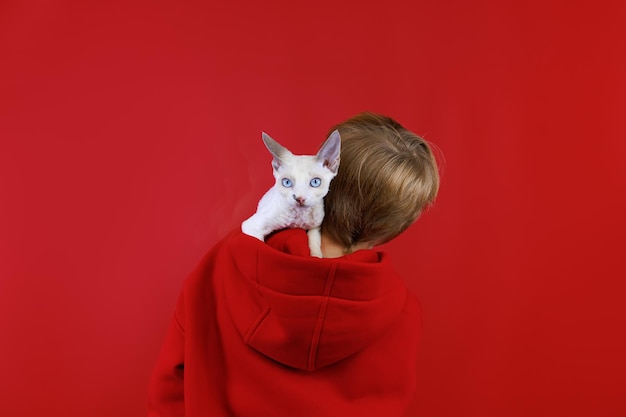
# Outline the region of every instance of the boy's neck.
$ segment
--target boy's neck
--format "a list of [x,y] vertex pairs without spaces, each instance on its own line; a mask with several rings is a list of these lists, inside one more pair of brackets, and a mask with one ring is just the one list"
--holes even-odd
[[322,229],[321,236],[321,248],[324,258],[335,258],[343,256],[361,249],[372,249],[373,245],[365,243],[359,243],[349,250],[345,248],[329,236],[325,234]]

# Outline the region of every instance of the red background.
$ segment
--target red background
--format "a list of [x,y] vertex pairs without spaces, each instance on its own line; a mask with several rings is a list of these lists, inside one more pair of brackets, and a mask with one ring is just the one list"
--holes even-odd
[[0,416],[144,416],[146,385],[183,279],[211,244],[253,212],[257,200],[272,182],[270,162],[259,137],[263,129],[297,153],[314,152],[331,125],[364,110],[387,113],[437,146],[443,177],[439,200],[410,231],[385,248],[421,299],[426,316],[419,366],[419,390],[408,416],[568,416],[626,416],[625,269],[623,263],[625,222],[626,160],[626,3],[622,1],[392,1],[375,3],[327,1],[306,4],[297,2],[107,1],[12,1],[0,2]]

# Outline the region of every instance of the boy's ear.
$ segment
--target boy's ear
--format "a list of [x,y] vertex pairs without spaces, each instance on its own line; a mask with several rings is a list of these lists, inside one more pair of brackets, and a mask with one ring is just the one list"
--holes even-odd
[[338,130],[334,130],[330,135],[321,147],[316,156],[318,160],[323,161],[323,165],[329,169],[332,173],[336,174],[339,166],[340,158],[341,138]]
[[271,154],[273,158],[272,165],[275,170],[279,170],[278,169],[283,163],[283,158],[291,153],[289,150],[281,145],[267,134],[264,132],[262,132],[262,139],[265,145]]

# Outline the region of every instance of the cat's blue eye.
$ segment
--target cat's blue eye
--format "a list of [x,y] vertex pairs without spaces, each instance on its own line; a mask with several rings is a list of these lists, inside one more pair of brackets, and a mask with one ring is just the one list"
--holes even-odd
[[310,185],[315,188],[319,187],[321,184],[321,179],[316,177],[317,178],[313,178],[310,182]]
[[293,184],[291,180],[287,178],[283,178],[282,181],[282,185],[286,188],[291,188]]

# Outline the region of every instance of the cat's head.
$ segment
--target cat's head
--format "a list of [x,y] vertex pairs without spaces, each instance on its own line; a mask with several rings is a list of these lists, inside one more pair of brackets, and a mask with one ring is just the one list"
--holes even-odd
[[287,203],[296,207],[309,207],[322,203],[323,199],[328,192],[330,183],[337,173],[339,167],[341,140],[339,132],[335,129],[324,143],[316,155],[295,155],[264,132],[262,136],[263,141],[273,157],[272,165],[276,182],[274,186]]

